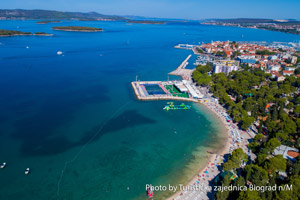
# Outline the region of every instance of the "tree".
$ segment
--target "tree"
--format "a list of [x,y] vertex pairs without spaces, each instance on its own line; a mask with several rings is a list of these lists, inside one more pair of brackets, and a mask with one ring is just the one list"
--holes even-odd
[[292,109],[294,106],[295,105],[291,102],[285,107],[288,109]]
[[248,155],[240,148],[234,150],[226,163],[224,163],[223,168],[224,171],[230,171],[241,167],[241,164],[248,161]]
[[250,126],[255,120],[253,117],[245,116],[241,119],[241,127],[243,130],[247,130]]
[[282,131],[288,134],[292,134],[297,132],[297,125],[293,120],[288,117],[285,121],[281,122],[280,125]]
[[292,185],[292,190],[285,190],[277,191],[276,196],[276,200],[288,199],[289,200],[296,200],[300,199],[300,176],[298,175],[296,175],[291,177],[289,183],[285,185],[289,186]]
[[294,71],[295,75],[296,75],[300,74],[300,68],[296,68]]
[[245,166],[246,176],[246,180],[251,182],[251,183],[256,185],[261,186],[265,185],[268,181],[268,175],[267,171],[263,168],[257,165],[252,164]]
[[274,151],[275,148],[281,145],[281,144],[278,140],[277,138],[273,138],[271,139],[266,143],[265,147],[271,151]]
[[267,157],[267,154],[261,153],[259,153],[256,160],[257,160],[257,164],[260,165],[262,165],[265,161]]
[[[215,194],[216,200],[226,200],[228,197],[230,192],[229,190],[226,190],[222,191],[217,191],[216,196]],[[231,182],[230,178],[230,174],[226,174],[224,177],[224,178],[221,183],[221,184],[224,188],[225,186],[229,186]]]
[[297,105],[295,108],[294,112],[298,115],[300,114],[300,105]]
[[260,122],[258,130],[258,133],[262,133],[263,128],[262,130],[262,124],[263,124],[261,120]]
[[262,199],[259,195],[259,193],[255,190],[249,191],[251,190],[246,190],[248,191],[241,191],[237,200],[247,200],[251,199],[252,200],[262,200]]
[[277,155],[273,157],[268,160],[265,165],[265,169],[268,170],[270,169],[271,170],[275,172],[276,171],[286,171],[286,159],[284,159],[282,155]]

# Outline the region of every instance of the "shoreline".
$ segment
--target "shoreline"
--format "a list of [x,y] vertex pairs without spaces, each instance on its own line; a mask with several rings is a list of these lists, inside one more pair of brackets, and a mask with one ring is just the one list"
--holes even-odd
[[0,35],[0,37],[6,37],[21,36],[53,36],[53,34],[14,34],[12,35]]
[[[220,151],[217,153],[210,153],[208,156],[207,163],[197,171],[197,174],[192,177],[185,186],[195,185],[195,184],[199,179],[199,175],[204,173],[207,169],[211,163],[217,159],[221,159],[223,160],[224,155],[230,153],[230,140],[231,138],[227,136],[230,135],[230,129],[228,129],[228,125],[223,117],[222,119],[217,112],[209,107],[207,104],[197,103],[207,111],[211,113],[213,113],[214,117],[220,122],[219,127],[220,125],[219,129],[224,128],[224,130],[218,130],[220,135],[226,136],[226,140],[225,144],[223,149],[217,151]],[[188,192],[182,191],[177,191],[176,193],[171,196],[167,198],[167,200],[171,200],[180,199],[183,195],[183,194]],[[205,179],[201,182],[205,182],[205,183],[209,181],[208,179]],[[210,184],[206,184],[202,183],[207,186]]]
[[104,30],[76,30],[62,29],[57,29],[53,28],[53,30],[62,31],[77,32],[101,32]]

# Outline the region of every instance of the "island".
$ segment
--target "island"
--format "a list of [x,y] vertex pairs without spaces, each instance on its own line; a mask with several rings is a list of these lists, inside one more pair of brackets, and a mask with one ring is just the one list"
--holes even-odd
[[59,23],[62,21],[56,20],[45,20],[43,21],[39,21],[35,23],[38,24],[42,24],[55,23]]
[[144,24],[164,24],[167,22],[163,21],[159,21],[147,20],[128,20],[127,23],[131,23]]
[[103,29],[99,28],[90,27],[76,26],[59,26],[57,27],[52,27],[53,30],[68,31],[86,32],[96,32],[103,31]]
[[33,33],[29,32],[25,32],[12,30],[8,30],[0,29],[0,37],[11,36],[31,36],[29,35],[34,36],[53,36],[53,34],[49,34],[44,32],[37,32]]

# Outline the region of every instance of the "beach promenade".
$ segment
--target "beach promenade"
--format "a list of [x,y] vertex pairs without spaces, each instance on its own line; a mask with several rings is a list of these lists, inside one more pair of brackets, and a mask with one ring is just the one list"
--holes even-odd
[[[209,162],[204,168],[200,169],[196,176],[195,175],[187,185],[195,188],[197,186],[203,190],[179,191],[172,196],[167,199],[170,200],[205,200],[210,199],[208,193],[212,192],[209,187],[210,185],[210,181],[215,178],[218,174],[222,172],[221,167],[224,162],[224,155],[229,154],[235,149],[240,148],[251,157],[253,156],[251,152],[248,149],[247,145],[249,144],[248,140],[251,139],[251,136],[245,132],[239,129],[237,125],[231,121],[232,122],[227,122],[226,115],[226,110],[220,105],[217,100],[209,95],[206,96],[207,102],[202,103],[200,104],[204,106],[216,115],[220,119],[224,126],[228,139],[224,148],[219,154],[210,154]],[[235,132],[238,131],[240,135],[240,142],[237,142],[235,138]]]

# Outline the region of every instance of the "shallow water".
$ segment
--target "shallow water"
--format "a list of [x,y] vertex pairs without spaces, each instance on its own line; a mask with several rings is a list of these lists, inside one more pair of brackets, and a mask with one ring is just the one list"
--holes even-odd
[[[229,27],[204,26],[194,23],[184,23],[160,25],[127,24],[123,22],[87,22],[67,21],[56,25],[83,25],[103,28],[105,32],[83,33],[56,31],[51,30],[52,24],[38,25],[33,21],[0,21],[0,27],[4,29],[27,31],[44,31],[48,33],[55,33],[53,37],[22,36],[0,38],[0,124],[0,162],[7,162],[7,167],[0,171],[0,199],[145,199],[145,184],[161,185],[185,182],[196,173],[199,166],[205,159],[207,149],[220,149],[224,135],[220,135],[219,125],[211,114],[197,105],[190,103],[192,110],[173,111],[165,112],[162,108],[166,105],[165,101],[145,102],[137,102],[129,83],[137,78],[141,80],[167,80],[167,74],[181,64],[190,51],[172,48],[179,43],[188,43],[195,44],[217,40],[295,41],[300,39],[297,35],[258,30]],[[24,176],[24,171],[29,166],[33,172],[28,176]],[[64,55],[58,56],[56,51],[62,51]],[[155,195],[163,198],[161,193]]]

